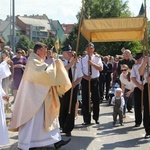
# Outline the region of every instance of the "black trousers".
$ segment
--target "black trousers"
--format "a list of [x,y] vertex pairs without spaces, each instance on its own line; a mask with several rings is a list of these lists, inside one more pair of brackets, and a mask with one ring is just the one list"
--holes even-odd
[[128,111],[132,110],[133,101],[133,97],[132,93],[131,93],[128,99],[127,104],[127,109]]
[[91,90],[89,94],[89,90],[89,81],[88,81],[84,79],[83,78],[81,83],[82,93],[82,110],[83,118],[84,122],[89,123],[91,122],[91,112],[89,112],[89,95],[90,93],[91,95],[91,99],[93,106],[93,119],[96,121],[98,121],[99,115],[99,110],[100,112],[99,105],[100,100],[99,87],[99,78],[95,78],[97,79],[91,79],[90,84],[91,88],[90,86],[90,89]]
[[142,121],[142,115],[141,104],[142,96],[141,98],[142,94],[141,96],[142,91],[137,87],[135,87],[134,90],[133,94],[134,98],[134,104],[135,118],[135,124],[136,124],[140,125]]
[[63,132],[68,133],[72,131],[74,127],[75,113],[75,107],[77,100],[77,95],[79,87],[79,85],[77,85],[73,90],[72,103],[71,107],[71,111],[70,114],[68,113],[69,109],[70,97],[71,90],[67,91],[63,97],[61,98],[60,99],[60,110],[59,119],[60,127],[62,128]]
[[144,123],[145,132],[150,135],[150,118],[149,109],[149,105],[148,90],[148,84],[146,84],[148,83],[144,84],[144,90],[143,97],[144,111],[143,123]]
[[108,95],[110,88],[111,78],[110,74],[106,75],[105,76],[106,81],[105,79],[106,92],[105,97],[107,101],[109,96]]
[[104,97],[104,92],[105,80],[105,76],[102,72],[99,77],[99,88],[100,96],[100,100],[103,101]]

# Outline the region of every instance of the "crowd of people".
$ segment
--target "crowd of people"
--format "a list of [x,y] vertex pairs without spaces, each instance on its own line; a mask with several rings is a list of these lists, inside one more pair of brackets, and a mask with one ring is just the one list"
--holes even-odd
[[[1,110],[0,115],[0,126],[3,134],[0,138],[0,145],[7,144],[9,141],[4,109],[3,99],[9,102],[9,95],[11,91],[14,97],[12,104],[14,104],[13,113],[9,127],[9,131],[18,131],[18,149],[27,150],[34,147],[40,147],[54,144],[55,148],[57,149],[66,144],[72,139],[68,138],[65,142],[61,137],[61,133],[65,133],[66,137],[72,137],[71,133],[75,125],[75,120],[79,103],[78,100],[78,94],[82,93],[82,104],[81,104],[83,119],[82,126],[91,125],[91,119],[94,119],[96,125],[100,123],[99,114],[100,116],[100,104],[111,99],[111,103],[113,106],[113,125],[115,126],[118,122],[117,117],[119,114],[119,124],[124,126],[123,122],[127,111],[133,113],[133,109],[134,107],[135,119],[135,127],[139,127],[142,123],[142,117],[145,130],[145,138],[150,138],[150,102],[148,92],[150,79],[149,74],[149,56],[143,56],[143,53],[138,53],[133,57],[130,50],[126,49],[122,51],[123,54],[114,58],[113,56],[102,56],[95,51],[94,44],[90,42],[86,45],[82,56],[77,56],[70,45],[65,45],[62,49],[62,57],[60,60],[54,52],[54,46],[50,49],[43,43],[38,42],[35,45],[33,50],[29,49],[28,55],[20,48],[16,50],[16,55],[12,52],[10,47],[6,46],[4,48],[1,52],[1,60],[0,69],[2,70],[0,75],[1,81],[0,106]],[[115,89],[113,97],[109,97],[109,91],[116,81],[119,82],[119,87]],[[0,37],[0,50],[4,42]]]

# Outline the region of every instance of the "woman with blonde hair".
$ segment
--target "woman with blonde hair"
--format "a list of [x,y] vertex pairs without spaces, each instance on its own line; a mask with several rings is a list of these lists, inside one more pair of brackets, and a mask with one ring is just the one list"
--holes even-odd
[[123,116],[125,119],[126,115],[126,111],[127,103],[134,89],[134,87],[132,81],[130,79],[130,70],[128,66],[129,65],[124,64],[122,65],[121,66],[121,71],[122,73],[120,74],[120,78],[122,91],[124,95],[125,103],[123,112]]

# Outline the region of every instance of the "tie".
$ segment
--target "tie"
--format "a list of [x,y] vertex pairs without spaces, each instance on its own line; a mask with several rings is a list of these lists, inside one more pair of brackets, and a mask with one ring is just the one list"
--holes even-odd
[[[70,80],[72,83],[72,72],[71,67],[68,71]],[[70,63],[68,60],[68,65]]]
[[[90,64],[89,67],[89,75],[92,75],[92,69]],[[89,57],[89,60],[91,60],[91,57]]]

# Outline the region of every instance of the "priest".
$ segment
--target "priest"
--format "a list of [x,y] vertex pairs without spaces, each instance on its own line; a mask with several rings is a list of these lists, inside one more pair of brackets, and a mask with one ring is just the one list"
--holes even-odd
[[60,134],[58,118],[60,105],[59,102],[59,96],[61,96],[67,91],[71,88],[71,83],[69,79],[66,71],[60,59],[55,60],[52,64],[48,65],[44,61],[47,51],[47,46],[42,43],[36,43],[34,47],[34,52],[29,56],[25,71],[20,84],[17,95],[15,100],[13,113],[9,128],[10,131],[18,131],[18,137],[19,139],[18,144],[18,148],[23,150],[27,150],[34,147],[41,147],[49,145],[54,144],[55,148],[57,149],[66,144],[70,141],[70,139],[66,141],[61,140],[61,136]]

